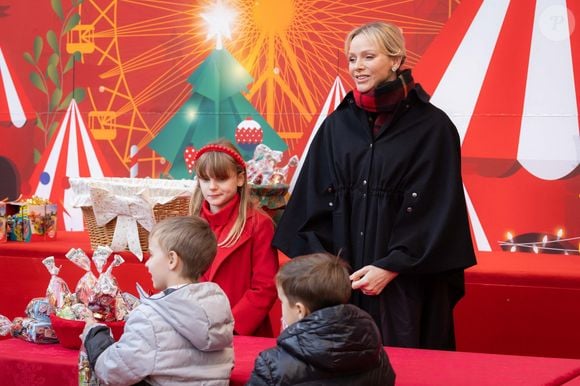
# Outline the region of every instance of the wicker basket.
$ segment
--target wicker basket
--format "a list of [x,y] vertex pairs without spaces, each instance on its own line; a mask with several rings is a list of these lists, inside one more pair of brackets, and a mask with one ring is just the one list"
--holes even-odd
[[[88,207],[81,207],[85,229],[88,230],[91,248],[95,249],[99,246],[110,245],[113,237],[117,220],[116,218],[107,223],[105,226],[98,226],[96,220],[92,206]],[[156,204],[153,209],[156,221],[171,217],[187,215],[189,211],[190,196],[178,197],[166,204]],[[138,223],[137,223],[139,239],[142,251],[147,253],[148,249],[148,238],[149,232]]]
[[[192,180],[173,180],[101,177],[103,178],[68,178],[75,196],[74,197],[73,206],[81,208],[85,227],[89,234],[91,247],[95,250],[98,246],[111,245],[117,222],[116,217],[103,226],[97,225],[90,193],[93,187],[105,189],[116,196],[130,197],[146,190],[152,203],[156,203],[153,207],[153,212],[156,222],[168,217],[183,216],[189,214],[189,204],[194,185]],[[137,222],[137,228],[141,249],[144,253],[148,251],[148,238],[149,232]]]

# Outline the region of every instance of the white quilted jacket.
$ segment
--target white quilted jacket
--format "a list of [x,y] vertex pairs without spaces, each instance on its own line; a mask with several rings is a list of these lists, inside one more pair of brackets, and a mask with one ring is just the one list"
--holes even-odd
[[96,376],[108,385],[131,385],[143,379],[151,385],[228,385],[233,363],[233,318],[227,297],[218,285],[209,282],[190,284],[182,287],[164,296],[147,297],[138,285],[142,304],[131,312],[120,340],[107,348],[97,359],[95,367]]

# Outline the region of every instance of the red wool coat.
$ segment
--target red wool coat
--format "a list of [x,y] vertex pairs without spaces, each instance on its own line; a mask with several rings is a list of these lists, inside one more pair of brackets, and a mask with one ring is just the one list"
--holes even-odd
[[[248,208],[246,225],[237,243],[231,247],[218,247],[217,255],[209,269],[202,275],[202,280],[215,282],[224,290],[230,302],[235,322],[234,329],[237,334],[243,335],[266,336],[273,336],[270,320],[268,315],[277,296],[274,278],[278,269],[278,260],[276,250],[270,245],[274,234],[274,223],[268,215],[259,210],[252,208]],[[217,213],[211,213],[206,201],[202,207],[200,216],[207,220],[217,237],[219,243],[225,238],[237,218],[239,206],[239,196],[235,197],[229,204]]]

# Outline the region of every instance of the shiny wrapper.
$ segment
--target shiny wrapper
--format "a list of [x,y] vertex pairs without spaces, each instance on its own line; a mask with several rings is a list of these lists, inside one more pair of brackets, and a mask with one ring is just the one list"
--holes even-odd
[[108,322],[118,320],[116,316],[116,310],[117,296],[120,292],[118,286],[117,281],[112,274],[112,269],[124,263],[124,259],[119,255],[115,254],[112,262],[104,273],[101,274],[98,279],[95,288],[95,292],[94,296],[89,303],[89,308],[93,313],[95,320]]
[[76,320],[85,320],[88,318],[93,317],[93,315],[88,306],[82,303],[77,303],[70,307],[72,311]]
[[136,308],[136,307],[140,305],[140,299],[130,293],[126,292],[124,292],[121,294],[127,306],[129,312]]
[[42,344],[59,343],[50,322],[40,321],[34,319],[17,317],[13,320],[10,332],[13,337],[30,342]]
[[95,375],[93,371],[91,370],[86,349],[83,344],[79,350],[78,369],[78,382],[79,386],[100,386],[101,384],[97,377]]
[[65,298],[70,292],[68,286],[64,280],[57,276],[61,268],[55,266],[54,256],[49,257],[45,258],[42,262],[45,266],[51,275],[51,278],[46,291],[46,296],[48,300],[50,305],[55,308],[59,308],[63,306],[65,302]]
[[57,310],[55,314],[59,317],[63,319],[72,320],[76,320],[76,318],[71,306],[66,306]]
[[98,246],[96,250],[94,251],[92,259],[96,267],[98,273],[101,274],[108,258],[111,254],[113,252],[111,248],[107,246]]
[[90,301],[88,306],[89,310],[93,312],[94,319],[100,322],[110,322],[116,320],[116,297],[110,295],[97,293],[94,299]]
[[91,271],[91,263],[89,258],[82,249],[78,249],[72,248],[65,256],[76,265],[87,272],[78,280],[75,290],[75,293],[78,301],[86,305],[87,305],[94,294],[94,289],[97,282],[97,279]]
[[126,303],[120,292],[116,296],[115,300],[116,308],[116,320],[126,320],[126,319],[130,312]]
[[54,312],[53,308],[50,304],[47,298],[33,298],[28,304],[25,311],[27,317],[41,321],[50,322],[49,315]]
[[12,322],[6,317],[2,315],[0,315],[0,336],[5,336],[9,334],[11,330],[11,328]]

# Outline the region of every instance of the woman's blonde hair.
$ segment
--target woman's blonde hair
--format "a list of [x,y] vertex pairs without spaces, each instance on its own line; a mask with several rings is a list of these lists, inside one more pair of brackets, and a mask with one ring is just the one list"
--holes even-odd
[[[227,153],[218,151],[210,151],[201,155],[196,161],[194,165],[194,171],[197,177],[197,184],[192,196],[189,211],[190,215],[199,215],[204,201],[199,182],[199,178],[206,179],[212,178],[223,179],[230,178],[233,172],[237,175],[243,172],[243,185],[237,189],[240,196],[239,213],[232,228],[224,240],[218,240],[218,246],[223,247],[231,247],[238,241],[242,233],[246,223],[247,214],[250,203],[250,195],[247,182],[246,170],[229,155]],[[229,140],[221,139],[210,144],[223,146],[241,155],[238,150]]]
[[358,35],[362,35],[368,39],[376,43],[377,47],[381,49],[383,53],[391,57],[401,57],[401,62],[399,66],[402,66],[406,58],[406,54],[405,43],[402,31],[399,27],[393,24],[384,22],[373,22],[371,23],[365,24],[354,29],[348,34],[345,40],[345,54],[348,56],[352,40]]

